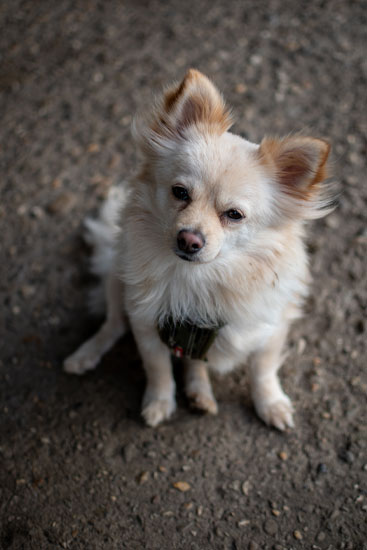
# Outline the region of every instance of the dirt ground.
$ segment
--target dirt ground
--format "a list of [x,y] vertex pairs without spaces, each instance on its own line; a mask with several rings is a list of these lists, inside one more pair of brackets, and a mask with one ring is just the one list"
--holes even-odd
[[[364,150],[366,133],[366,5],[361,1],[343,0],[169,1],[13,0],[0,4],[1,168],[1,314],[0,547],[5,550],[35,549],[147,550],[367,549],[366,303],[367,194]],[[111,184],[119,182],[135,169],[136,156],[129,129],[134,112],[165,84],[181,77],[191,65],[212,77],[234,109],[237,121],[234,130],[256,142],[266,133],[286,134],[299,129],[330,140],[333,147],[334,173],[341,192],[339,208],[329,217],[311,225],[309,243],[314,284],[304,319],[293,326],[281,379],[296,408],[296,429],[283,434],[261,424],[251,406],[245,369],[213,382],[221,411],[216,418],[190,413],[181,392],[177,414],[157,429],[145,428],[139,413],[145,376],[131,335],[124,338],[93,373],[81,378],[64,375],[61,361],[97,327],[99,321],[91,319],[85,307],[88,253],[81,240],[83,217],[96,211]],[[178,481],[187,483],[183,492],[173,486]]]

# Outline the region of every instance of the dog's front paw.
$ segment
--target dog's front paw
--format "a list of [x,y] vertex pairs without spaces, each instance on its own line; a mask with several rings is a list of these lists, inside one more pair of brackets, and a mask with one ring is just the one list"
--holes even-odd
[[190,405],[190,407],[196,410],[215,415],[218,411],[218,405],[213,395],[205,392],[195,391],[197,392],[188,393],[187,395]]
[[294,428],[293,411],[293,407],[289,398],[285,394],[274,401],[268,401],[256,402],[255,405],[256,410],[259,416],[266,424],[271,425],[282,431],[288,428]]
[[142,412],[142,415],[145,421],[148,426],[155,427],[163,421],[169,418],[172,414],[176,408],[176,404],[174,399],[154,399],[144,405]]
[[63,364],[64,371],[70,374],[74,374],[81,375],[90,370],[93,370],[96,366],[98,362],[99,358],[94,357],[89,354],[81,353],[77,351],[66,359]]

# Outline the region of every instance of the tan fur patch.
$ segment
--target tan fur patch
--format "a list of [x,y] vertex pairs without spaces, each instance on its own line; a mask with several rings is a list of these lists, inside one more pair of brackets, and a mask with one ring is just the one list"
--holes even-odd
[[214,102],[210,98],[197,94],[190,97],[185,101],[181,115],[180,124],[183,128],[187,127],[193,124],[198,125],[203,124],[208,129],[210,133],[221,134],[228,130],[231,125],[231,121],[229,113],[226,110],[224,104],[221,100]]
[[206,78],[200,72],[194,69],[189,69],[184,78],[177,88],[175,87],[167,91],[164,98],[164,107],[167,112],[171,111],[174,105],[182,94],[189,83],[196,79],[201,78],[199,77]]
[[186,76],[184,79],[178,87],[170,90],[166,92],[164,99],[164,109],[169,113],[177,102],[178,99],[182,94],[185,88],[187,80]]
[[201,129],[210,133],[220,135],[229,129],[232,124],[231,116],[220,94],[210,80],[195,69],[190,69],[185,76],[181,83],[177,86],[167,91],[163,99],[162,108],[152,129],[157,133],[161,135],[176,133],[182,136],[184,130],[193,125],[200,126]]
[[284,189],[286,193],[303,200],[308,200],[313,194],[314,188],[327,177],[327,173],[326,164],[330,149],[330,145],[324,140],[312,138],[296,136],[282,139],[270,138],[266,138],[262,141],[259,152],[260,161],[275,173],[277,179]]
[[324,146],[324,150],[322,154],[318,170],[311,184],[312,185],[314,185],[320,183],[325,180],[328,176],[327,164],[327,160],[331,149],[331,147],[329,143],[323,140],[317,140],[321,142],[322,142]]

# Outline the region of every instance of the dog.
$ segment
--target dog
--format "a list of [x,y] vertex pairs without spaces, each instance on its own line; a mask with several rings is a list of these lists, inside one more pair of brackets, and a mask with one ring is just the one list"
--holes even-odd
[[170,417],[175,409],[175,383],[172,373],[171,354],[182,357],[185,371],[185,391],[191,405],[204,412],[216,414],[218,409],[209,378],[209,370],[224,374],[248,360],[252,400],[258,415],[265,423],[281,430],[294,427],[292,403],[282,389],[277,373],[283,361],[283,350],[290,323],[300,316],[310,281],[305,243],[305,221],[322,217],[334,208],[327,181],[327,163],[330,147],[325,140],[298,135],[276,138],[265,137],[259,146],[229,132],[232,122],[231,114],[215,85],[197,70],[190,69],[181,82],[167,89],[148,113],[134,119],[133,134],[141,154],[141,162],[138,174],[122,187],[113,188],[98,220],[87,220],[88,240],[96,247],[92,262],[93,270],[102,277],[106,304],[106,319],[99,331],[64,362],[64,370],[69,373],[82,374],[96,367],[101,358],[128,329],[132,330],[145,370],[147,382],[142,405],[142,415],[148,425],[154,427]]

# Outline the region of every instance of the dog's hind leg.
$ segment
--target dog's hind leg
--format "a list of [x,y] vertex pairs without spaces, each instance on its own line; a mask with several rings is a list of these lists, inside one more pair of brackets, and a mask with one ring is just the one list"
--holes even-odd
[[106,281],[106,293],[107,311],[106,320],[98,332],[83,344],[70,356],[64,362],[64,369],[66,372],[80,375],[95,368],[102,357],[126,331],[126,322],[123,311],[123,285],[115,275],[111,274]]
[[203,361],[199,360],[185,360],[185,391],[191,407],[197,410],[213,414],[217,414],[218,410],[218,406],[213,393],[210,382],[209,377],[207,364]]

